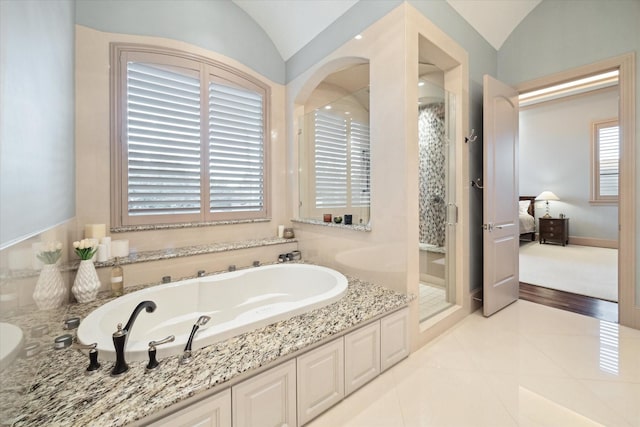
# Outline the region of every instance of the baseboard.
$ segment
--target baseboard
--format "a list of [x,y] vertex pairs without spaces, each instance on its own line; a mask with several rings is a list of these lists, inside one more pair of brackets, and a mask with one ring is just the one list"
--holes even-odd
[[569,236],[569,243],[576,245],[597,247],[606,248],[618,249],[618,241],[616,240],[603,239],[587,237]]

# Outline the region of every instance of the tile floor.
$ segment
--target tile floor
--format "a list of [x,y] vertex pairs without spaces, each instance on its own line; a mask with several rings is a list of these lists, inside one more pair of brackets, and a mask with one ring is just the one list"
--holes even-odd
[[556,426],[560,427],[581,426],[640,426],[640,331],[576,314],[520,300],[489,318],[484,318],[478,311],[380,376],[310,423],[310,427],[360,426],[364,427],[441,426]]
[[446,301],[446,296],[445,289],[427,284],[423,283],[419,283],[419,304],[420,320],[423,321],[430,317],[451,306],[451,304]]

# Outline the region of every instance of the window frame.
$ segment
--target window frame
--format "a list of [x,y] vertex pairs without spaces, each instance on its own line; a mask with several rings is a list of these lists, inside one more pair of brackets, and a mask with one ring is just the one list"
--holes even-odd
[[[603,128],[618,127],[619,136],[620,134],[619,122],[617,118],[602,120],[592,122],[591,135],[591,169],[590,204],[617,204],[620,192],[620,167],[618,162],[618,194],[614,196],[600,194],[600,145],[599,130]],[[618,150],[618,157],[620,160],[620,144]]]
[[[198,225],[232,221],[270,220],[271,200],[270,107],[271,91],[270,86],[244,72],[224,63],[203,56],[164,47],[126,43],[110,43],[110,74],[111,92],[110,101],[111,123],[110,149],[111,155],[110,197],[111,203],[111,227],[118,227],[164,225],[173,226],[182,226],[189,223]],[[128,59],[148,59],[164,66],[190,69],[198,73],[200,82],[200,169],[200,212],[191,214],[129,215],[128,208],[128,153],[126,141],[127,105],[126,89]],[[262,95],[263,157],[263,198],[262,209],[254,211],[210,212],[209,173],[209,142],[208,116],[209,112],[208,97],[209,83],[213,81],[242,89],[258,92]]]

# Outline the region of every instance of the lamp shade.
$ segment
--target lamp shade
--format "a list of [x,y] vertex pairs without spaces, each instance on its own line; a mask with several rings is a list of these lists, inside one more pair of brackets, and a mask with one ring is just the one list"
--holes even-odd
[[546,190],[539,194],[536,198],[536,200],[542,200],[546,201],[551,200],[560,200],[553,192]]

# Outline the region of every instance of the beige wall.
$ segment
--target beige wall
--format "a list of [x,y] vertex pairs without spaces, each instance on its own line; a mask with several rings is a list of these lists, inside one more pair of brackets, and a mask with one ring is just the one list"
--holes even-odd
[[[158,45],[190,52],[229,64],[267,83],[271,88],[271,178],[271,220],[259,223],[224,225],[155,231],[111,233],[112,239],[129,239],[131,252],[177,248],[187,246],[240,241],[276,237],[278,224],[289,224],[289,216],[285,209],[286,188],[284,107],[285,87],[267,79],[245,66],[229,58],[185,43],[167,39],[100,32],[83,26],[76,26],[76,217],[68,222],[14,246],[0,253],[0,268],[6,271],[15,271],[19,266],[32,264],[32,244],[42,241],[60,240],[64,245],[62,262],[77,260],[72,249],[72,242],[83,237],[84,225],[88,223],[104,223],[110,226],[110,157],[109,42],[125,42]],[[198,270],[214,271],[225,270],[231,263],[241,267],[251,265],[256,259],[262,263],[276,262],[278,254],[296,249],[296,242],[282,245],[160,261],[125,265],[125,286],[157,282],[166,274],[176,278],[195,275]],[[10,286],[18,290],[20,305],[33,305],[31,297],[38,275],[33,275],[11,281]],[[98,273],[104,289],[108,289],[110,268],[99,268]],[[75,274],[70,272],[63,275],[70,288]]]
[[[467,152],[462,141],[468,122],[468,60],[466,52],[410,5],[404,3],[364,31],[360,40],[350,40],[287,85],[287,117],[300,117],[313,90],[327,75],[348,65],[367,59],[370,64],[370,105],[371,177],[371,232],[360,232],[308,224],[295,224],[300,248],[308,259],[398,291],[417,295],[419,278],[418,237],[418,166],[417,119],[419,36],[423,36],[446,51],[448,56],[444,83],[448,90],[455,93],[459,102],[456,112],[459,122],[456,128],[458,150],[456,200],[461,215],[457,230],[457,248],[455,257],[459,262],[456,287],[460,296],[454,317],[458,319],[469,312],[468,243],[468,167]],[[298,151],[292,121],[288,125],[289,136],[288,167],[291,184],[289,207],[293,215],[297,216],[297,188]],[[412,338],[414,348],[434,336],[455,320],[442,318],[438,319],[439,324],[425,334],[420,331],[416,304],[411,304]]]

